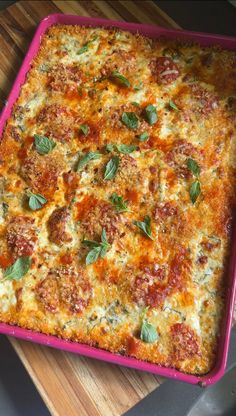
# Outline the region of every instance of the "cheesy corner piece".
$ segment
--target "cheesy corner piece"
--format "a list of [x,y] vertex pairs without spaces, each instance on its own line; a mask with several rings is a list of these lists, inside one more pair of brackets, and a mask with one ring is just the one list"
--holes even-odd
[[205,374],[214,366],[218,345],[218,337],[225,306],[226,266],[229,253],[230,229],[234,198],[236,118],[236,52],[160,39],[152,40],[137,34],[111,29],[56,25],[51,27],[42,39],[40,50],[33,62],[11,116],[7,122],[0,146],[0,315],[1,321],[105,349],[193,374]]

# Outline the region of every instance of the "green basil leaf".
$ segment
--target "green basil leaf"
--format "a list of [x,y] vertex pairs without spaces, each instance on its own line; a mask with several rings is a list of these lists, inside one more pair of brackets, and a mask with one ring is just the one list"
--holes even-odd
[[80,129],[85,136],[87,136],[87,135],[89,132],[89,126],[86,124],[81,124],[80,127]]
[[40,194],[35,194],[29,191],[28,190],[27,196],[28,194],[29,200],[28,202],[30,209],[34,211],[40,209],[47,203],[47,199],[43,196]]
[[169,103],[169,107],[175,110],[176,111],[180,111],[180,110],[173,101],[170,100]]
[[196,181],[194,181],[191,185],[189,192],[190,198],[193,204],[195,203],[197,199],[201,192],[201,188],[200,183],[197,179]]
[[144,142],[148,140],[149,138],[149,133],[147,132],[143,132],[143,133],[139,135],[139,140],[140,142]]
[[100,257],[102,248],[99,246],[94,248],[90,251],[89,251],[86,257],[86,265],[92,264],[93,263]]
[[158,119],[158,117],[156,107],[155,107],[151,104],[152,105],[148,105],[144,110],[144,114],[146,119],[150,125],[152,125],[156,123]]
[[82,243],[86,246],[90,248],[92,248],[99,247],[100,245],[100,243],[96,241],[92,240],[83,240]]
[[149,216],[145,216],[144,221],[134,221],[133,223],[148,237],[153,240],[153,238],[151,234],[151,220]]
[[134,112],[124,112],[122,115],[121,119],[124,124],[129,128],[132,129],[136,129],[138,127],[139,123],[139,122],[138,118]]
[[86,257],[86,265],[94,263],[99,257],[104,257],[107,251],[110,247],[110,245],[107,240],[106,233],[105,229],[103,227],[101,237],[101,242],[97,242],[92,240],[83,240],[81,243],[92,249],[88,252],[88,253]]
[[104,176],[105,181],[106,180],[110,180],[114,178],[117,172],[119,165],[119,157],[117,156],[113,156],[106,165]]
[[88,51],[88,47],[89,46],[85,45],[79,49],[77,53],[79,55],[80,55]]
[[77,172],[89,162],[93,160],[95,160],[99,159],[102,155],[98,152],[88,152],[79,160],[77,168]]
[[143,321],[141,329],[140,338],[143,342],[148,343],[153,343],[158,340],[158,335],[156,330],[154,326],[146,321]]
[[117,193],[113,193],[110,198],[110,200],[114,206],[117,211],[119,212],[123,212],[127,211],[127,209],[128,201],[125,201],[121,195],[120,197]]
[[92,43],[97,39],[97,36],[96,36],[89,41],[85,43],[83,47],[81,47],[77,53],[79,55],[84,53],[88,51],[88,46]]
[[188,169],[192,172],[194,176],[198,177],[200,173],[200,168],[196,161],[190,158],[188,158],[187,161],[187,165]]
[[137,150],[137,146],[133,145],[128,145],[122,144],[120,145],[116,145],[117,150],[121,153],[124,154],[129,154],[136,150]]
[[40,155],[48,154],[49,153],[55,148],[56,144],[54,141],[44,136],[39,135],[35,134],[34,137],[34,141],[35,147],[37,151]]
[[10,280],[18,280],[22,278],[28,271],[30,267],[32,259],[28,256],[23,256],[25,257],[21,257],[16,260],[15,263],[5,269],[3,273],[4,278]]
[[131,84],[130,84],[129,80],[117,71],[113,71],[111,75],[111,78],[113,78],[119,82],[121,84],[126,87],[130,87]]

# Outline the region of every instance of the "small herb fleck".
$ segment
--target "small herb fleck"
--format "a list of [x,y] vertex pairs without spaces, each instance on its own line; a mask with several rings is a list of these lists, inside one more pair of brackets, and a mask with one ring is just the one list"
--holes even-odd
[[114,149],[114,145],[112,144],[107,144],[105,147],[105,149],[108,153],[113,151]]
[[170,100],[169,103],[169,107],[178,112],[180,111],[180,110],[172,100]]
[[43,63],[43,65],[42,63],[39,67],[39,71],[42,72],[48,72],[49,68],[49,66],[48,65]]
[[124,212],[128,210],[127,205],[128,205],[128,201],[123,199],[123,197],[118,195],[117,193],[113,193],[110,198],[111,201],[115,208],[118,212]]
[[8,212],[9,206],[7,203],[3,202],[2,205],[2,209],[4,218],[5,218]]
[[138,137],[140,142],[144,142],[148,140],[149,138],[149,133],[147,132],[143,132],[143,133],[138,136],[140,137]]
[[88,51],[88,46],[90,46],[97,38],[97,36],[95,36],[95,37],[91,39],[92,40],[86,42],[78,51],[77,54],[80,55]]
[[81,47],[77,53],[79,55],[80,55],[88,51],[88,46],[87,45],[83,45],[85,46]]
[[86,136],[88,135],[89,131],[89,126],[86,124],[81,124],[80,127],[81,132]]
[[172,48],[165,48],[163,51],[163,56],[169,56],[174,60],[179,59],[181,56],[182,55],[180,51],[176,49]]
[[134,86],[134,90],[137,91],[141,90],[143,86],[143,82],[141,81],[140,81],[137,86]]

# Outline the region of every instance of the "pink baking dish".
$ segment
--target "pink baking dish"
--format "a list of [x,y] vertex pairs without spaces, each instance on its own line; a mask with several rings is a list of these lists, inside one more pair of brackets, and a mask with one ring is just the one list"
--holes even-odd
[[[152,373],[182,381],[203,386],[209,385],[218,381],[224,374],[227,359],[233,315],[236,286],[236,233],[234,233],[230,263],[228,269],[228,276],[227,299],[226,309],[222,325],[217,360],[215,366],[211,372],[204,376],[198,377],[193,375],[189,375],[170,368],[166,368],[158,365],[123,356],[82,344],[63,340],[56,337],[35,332],[6,324],[0,324],[0,333],[60,349],[90,357]],[[186,31],[168,29],[152,25],[121,22],[109,20],[60,14],[53,14],[43,19],[37,29],[33,39],[11,91],[0,117],[0,137],[6,121],[10,115],[14,104],[19,94],[21,86],[30,67],[31,63],[39,48],[41,38],[44,33],[51,25],[59,23],[64,24],[76,24],[88,26],[92,26],[115,27],[133,32],[139,32],[147,36],[154,38],[161,36],[196,41],[205,46],[217,44],[222,46],[223,48],[236,50],[236,38]]]

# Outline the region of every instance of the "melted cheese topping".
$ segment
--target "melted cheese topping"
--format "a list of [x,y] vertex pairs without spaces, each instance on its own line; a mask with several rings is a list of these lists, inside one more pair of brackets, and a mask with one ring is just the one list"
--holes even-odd
[[[214,365],[221,319],[224,307],[225,282],[224,271],[227,259],[232,208],[235,161],[233,157],[236,134],[235,121],[236,95],[235,52],[163,40],[152,40],[137,34],[110,29],[58,25],[50,28],[42,40],[40,50],[32,65],[4,132],[0,147],[0,317],[1,321],[88,344],[194,374],[206,374]],[[87,267],[85,261],[88,250],[82,242],[84,238],[99,241],[104,228],[110,247],[105,256]],[[18,258],[29,254],[33,260],[29,272],[19,281],[3,280],[4,270]],[[196,178],[186,165],[190,157],[200,166],[201,193],[194,204],[190,200],[190,186]],[[34,134],[46,136],[57,144],[47,155],[39,155],[34,144]],[[147,320],[157,330],[158,338],[154,343],[146,343],[139,338],[143,320]],[[48,202],[38,211],[29,210],[27,190],[46,196]],[[104,150],[107,144],[133,144],[137,149],[129,155]],[[119,157],[119,168],[112,179],[104,180],[105,165],[115,155]],[[146,215],[150,216],[153,241],[144,235],[133,221],[143,221]],[[137,128],[131,130],[120,120],[124,112],[134,112],[139,119]],[[128,210],[119,214],[109,198],[115,192],[127,202]],[[77,171],[78,162],[88,151],[100,151],[100,158],[89,162]],[[148,104],[156,107],[158,120],[151,125],[143,113]],[[116,70],[130,82],[128,88],[112,75]],[[148,140],[141,142],[139,135],[148,132]],[[81,132],[80,125],[88,125],[88,134]]]

